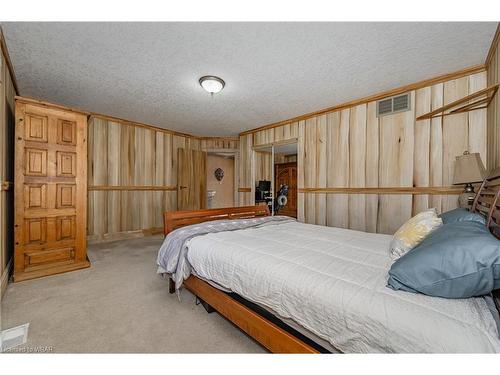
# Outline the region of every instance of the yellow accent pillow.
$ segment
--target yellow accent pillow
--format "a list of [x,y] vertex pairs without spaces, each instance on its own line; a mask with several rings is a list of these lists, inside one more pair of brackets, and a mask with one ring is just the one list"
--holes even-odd
[[433,231],[442,225],[443,225],[442,219],[437,216],[436,209],[432,208],[422,212],[416,215],[403,224],[394,235],[390,245],[390,255],[393,260],[396,260],[418,245],[423,239]]

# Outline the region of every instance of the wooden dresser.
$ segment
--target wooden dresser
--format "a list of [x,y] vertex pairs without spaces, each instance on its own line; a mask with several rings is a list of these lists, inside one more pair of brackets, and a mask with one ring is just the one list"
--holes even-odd
[[15,142],[15,227],[14,282],[85,268],[90,266],[86,253],[87,168],[87,118],[86,114],[32,100],[17,97],[15,108],[16,117]]

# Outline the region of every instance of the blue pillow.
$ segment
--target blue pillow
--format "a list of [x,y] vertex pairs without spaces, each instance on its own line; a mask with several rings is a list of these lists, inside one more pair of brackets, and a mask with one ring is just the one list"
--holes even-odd
[[488,294],[493,290],[500,288],[500,241],[495,238],[484,225],[474,221],[460,221],[446,224],[435,230],[417,246],[395,262],[389,271],[388,286],[395,290],[403,290],[413,292],[419,292],[427,295],[448,298],[466,298]]
[[471,212],[465,208],[456,208],[456,209],[445,212],[438,216],[443,220],[443,224],[453,223],[460,221],[475,221],[485,225],[485,218],[479,214]]

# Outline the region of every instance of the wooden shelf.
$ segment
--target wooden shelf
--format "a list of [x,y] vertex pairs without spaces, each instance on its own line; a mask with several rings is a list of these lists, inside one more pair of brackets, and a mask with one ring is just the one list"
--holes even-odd
[[463,113],[475,110],[487,108],[497,91],[500,84],[496,84],[479,91],[427,113],[416,118],[416,120],[420,120],[431,119],[437,117],[442,117],[455,114]]

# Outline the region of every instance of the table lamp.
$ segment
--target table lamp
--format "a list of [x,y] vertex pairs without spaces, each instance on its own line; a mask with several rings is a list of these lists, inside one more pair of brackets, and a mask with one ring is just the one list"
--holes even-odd
[[459,206],[465,208],[470,208],[475,197],[474,188],[472,184],[482,182],[486,175],[486,171],[481,159],[479,153],[470,153],[466,150],[462,155],[456,157],[454,172],[453,184],[456,185],[465,184],[465,188],[459,197]]

